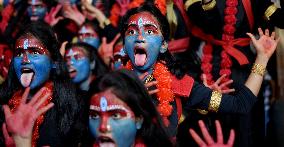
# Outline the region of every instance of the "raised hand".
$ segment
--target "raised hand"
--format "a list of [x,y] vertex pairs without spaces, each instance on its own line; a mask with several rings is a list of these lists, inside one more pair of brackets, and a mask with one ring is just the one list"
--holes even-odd
[[9,134],[7,130],[6,124],[4,123],[3,122],[2,129],[5,142],[5,146],[8,147],[16,147],[15,143],[13,139]]
[[270,34],[268,29],[265,30],[265,32],[264,34],[261,28],[258,28],[258,30],[260,37],[258,40],[250,33],[247,33],[247,34],[251,39],[255,47],[257,52],[257,56],[260,57],[265,60],[265,59],[267,60],[271,57],[275,50],[280,39],[278,38],[277,40],[275,37],[275,32],[272,32],[270,36]]
[[203,84],[207,87],[213,90],[215,90],[224,94],[227,94],[235,91],[235,89],[227,89],[226,87],[230,85],[232,82],[233,84],[233,80],[230,80],[223,83],[221,83],[223,79],[228,75],[225,74],[221,76],[221,77],[216,80],[216,82],[211,85],[208,85],[207,80],[207,78],[205,74],[202,75],[203,79],[202,77],[203,81]]
[[[150,82],[144,84],[144,85],[146,88],[149,94],[150,95],[154,94],[160,91],[158,89],[150,90],[148,89],[152,86],[157,85],[157,81],[152,81]],[[144,72],[146,73],[141,74],[139,77],[139,78],[142,82],[148,74],[148,72]]]
[[79,26],[80,26],[84,23],[86,18],[78,9],[76,5],[73,5],[69,8],[64,9],[64,17],[68,18],[72,20]]
[[202,133],[205,140],[205,141],[201,139],[201,138],[193,129],[189,129],[189,131],[196,143],[201,147],[232,147],[234,143],[235,135],[235,133],[233,129],[232,131],[231,129],[230,134],[227,144],[224,144],[223,137],[222,129],[219,121],[217,120],[215,121],[217,136],[217,142],[214,142],[213,138],[212,138],[207,130],[203,121],[201,120],[198,122]]
[[61,16],[56,17],[59,11],[62,7],[61,3],[60,5],[59,3],[56,7],[52,7],[49,13],[46,13],[45,18],[44,16],[44,21],[50,25],[51,26],[53,26],[57,24],[60,20],[65,19]]
[[104,28],[104,22],[107,18],[103,12],[95,7],[89,3],[88,4],[87,0],[82,0],[82,4],[85,10],[86,10],[88,15],[96,19],[97,19],[98,23],[99,21],[99,26],[102,28]]
[[104,37],[102,38],[102,42],[98,50],[98,52],[101,57],[105,63],[106,65],[110,65],[110,62],[113,57],[113,51],[115,42],[119,39],[120,35],[121,34],[117,34],[113,40],[111,42],[107,43],[107,41],[106,37]]
[[130,0],[116,0],[116,1],[120,8],[120,15],[121,17],[125,15],[128,9],[128,6],[130,2]]
[[8,132],[12,134],[15,141],[16,143],[15,137],[19,139],[19,138],[26,139],[31,139],[33,127],[36,120],[40,115],[44,113],[51,108],[55,104],[51,103],[43,107],[40,106],[45,102],[45,101],[51,94],[52,93],[48,93],[41,98],[42,93],[47,89],[43,88],[33,96],[30,102],[26,103],[27,98],[30,90],[30,88],[26,88],[26,89],[22,97],[20,104],[14,113],[12,113],[10,109],[7,105],[3,105],[3,107],[5,115],[5,120]]

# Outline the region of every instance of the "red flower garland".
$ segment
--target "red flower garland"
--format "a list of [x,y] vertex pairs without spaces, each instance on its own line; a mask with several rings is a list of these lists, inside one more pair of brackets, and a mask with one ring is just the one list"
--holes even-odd
[[[44,114],[46,113],[43,113],[36,119],[33,130],[32,137],[32,147],[36,147],[37,141],[39,137],[39,128],[42,123],[43,123],[44,119]],[[20,104],[23,92],[23,90],[18,90],[9,101],[8,103],[10,108],[11,108],[12,113],[14,113],[19,105]],[[47,95],[47,93],[52,93],[53,87],[53,86],[52,82],[48,82],[43,86],[46,88],[42,94],[41,97],[44,95]],[[52,94],[51,94],[40,107],[42,108],[43,107],[47,105],[51,102],[52,98]]]
[[[157,82],[157,89],[159,89],[159,91],[157,94],[157,99],[159,102],[157,108],[159,112],[162,117],[165,124],[167,126],[169,125],[169,121],[167,117],[171,115],[172,113],[173,108],[171,104],[170,103],[174,101],[174,94],[172,90],[171,83],[172,85],[171,73],[169,72],[167,67],[163,64],[159,62],[157,62],[154,67],[153,75]],[[130,61],[128,61],[125,67],[126,69],[133,70],[133,69],[132,65]]]
[[[226,0],[226,7],[224,11],[225,14],[224,19],[225,24],[223,27],[222,41],[230,41],[234,39],[234,34],[236,30],[235,25],[237,21],[236,15],[238,11],[237,9],[238,1],[236,0]],[[207,77],[208,83],[210,85],[214,83],[213,77],[211,71],[212,73],[212,62],[211,64],[212,58],[212,46],[213,45],[209,44],[204,46],[203,51],[202,63],[201,67],[203,72]],[[221,68],[219,72],[220,75],[226,74],[228,76],[221,82],[225,82],[230,80],[232,62],[228,54],[223,50],[221,53],[221,59],[222,57],[221,64]],[[225,87],[226,90],[229,87]]]

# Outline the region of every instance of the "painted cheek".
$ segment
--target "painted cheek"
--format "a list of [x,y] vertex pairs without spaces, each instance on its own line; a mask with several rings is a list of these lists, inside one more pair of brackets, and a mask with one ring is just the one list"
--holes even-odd
[[99,136],[98,128],[99,126],[100,120],[99,119],[95,119],[89,118],[89,125],[90,131],[93,137],[96,138]]
[[127,36],[125,39],[125,50],[127,54],[130,58],[132,61],[133,63],[134,61],[134,49],[135,41],[137,37],[138,36]]
[[110,119],[110,123],[112,130],[112,135],[115,141],[119,147],[124,146],[130,146],[134,143],[136,135],[137,130],[135,125],[135,121],[134,120],[130,118],[125,118],[127,119],[117,120]]
[[72,61],[73,62],[72,66],[76,69],[77,73],[77,74],[72,81],[75,83],[79,83],[87,79],[90,73],[90,61],[86,58],[84,58],[84,59]]
[[13,60],[14,60],[13,63],[14,61],[13,65],[17,76],[18,80],[20,80],[21,72],[22,62],[22,58],[24,57],[14,57]]

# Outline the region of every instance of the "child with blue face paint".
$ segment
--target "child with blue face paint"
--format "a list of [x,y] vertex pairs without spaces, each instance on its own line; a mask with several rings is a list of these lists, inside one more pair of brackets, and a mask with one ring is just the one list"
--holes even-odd
[[[257,51],[257,57],[256,59],[250,75],[245,84],[239,86],[234,95],[223,94],[221,89],[212,90],[203,85],[196,82],[182,70],[168,51],[169,25],[164,15],[154,6],[150,4],[146,4],[128,11],[122,20],[122,28],[121,33],[124,44],[124,49],[130,60],[127,64],[126,68],[135,71],[139,75],[140,75],[153,97],[152,101],[156,104],[159,111],[167,127],[167,130],[173,138],[175,136],[182,110],[188,110],[197,108],[209,111],[215,113],[234,113],[241,114],[248,113],[256,101],[256,96],[258,93],[260,88],[267,63],[269,59],[274,52],[278,42],[275,38],[275,33],[269,34],[268,30],[265,31],[265,35],[259,28],[260,39],[256,40],[252,34],[248,33]],[[182,102],[180,98],[184,98]]]
[[28,5],[29,5],[27,9],[28,16],[29,16],[31,21],[34,21],[43,20],[45,15],[46,15],[47,11],[47,7],[45,3],[44,4],[43,0],[28,0]]
[[[36,107],[40,108],[44,107],[54,102],[54,107],[45,113],[41,114],[36,120],[32,134],[31,142],[33,146],[42,146],[46,145],[53,146],[61,146],[68,145],[69,143],[73,145],[78,143],[79,139],[77,135],[69,136],[69,133],[73,133],[77,134],[76,129],[73,128],[74,125],[80,122],[76,117],[81,110],[82,105],[77,98],[81,98],[76,93],[76,88],[69,78],[67,68],[61,55],[58,48],[58,42],[53,31],[47,24],[40,22],[35,22],[28,25],[24,30],[19,33],[14,46],[14,55],[9,70],[8,76],[6,80],[0,88],[0,100],[1,104],[5,104],[10,108],[12,113],[17,112],[20,108],[19,102],[22,101],[25,89],[30,89],[23,103],[26,103],[33,100],[34,97],[38,97],[39,101],[44,101]],[[5,141],[10,140],[11,136],[6,136]],[[72,141],[68,140],[64,140],[70,137]]]
[[94,24],[90,22],[87,22],[83,24],[80,28],[78,32],[78,41],[80,42],[84,42],[92,46],[96,49],[98,49],[100,45],[100,41],[99,34],[97,32],[98,28],[97,30],[95,25],[96,24]]
[[145,88],[137,76],[133,73],[126,70],[117,70],[98,78],[95,82],[91,84],[89,94],[90,92],[89,123],[89,129],[93,139],[90,142],[90,146],[101,147],[105,146],[122,147],[149,146],[158,146],[169,147],[173,146],[164,129],[164,125],[153,103],[151,103],[150,97]]
[[103,63],[102,59],[98,56],[97,51],[91,46],[85,43],[75,43],[77,44],[72,44],[66,47],[66,51],[64,57],[65,61],[67,64],[69,75],[73,82],[77,85],[78,85],[81,90],[88,91],[89,87],[89,85],[95,78],[96,77],[103,74],[107,72],[108,70],[107,66]]

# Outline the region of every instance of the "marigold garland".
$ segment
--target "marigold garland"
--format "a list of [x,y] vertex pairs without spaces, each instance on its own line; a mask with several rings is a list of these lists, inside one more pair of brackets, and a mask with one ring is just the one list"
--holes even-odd
[[[157,94],[157,99],[159,102],[157,108],[159,112],[162,117],[165,124],[167,126],[169,125],[169,121],[167,117],[169,117],[172,113],[173,108],[171,104],[174,100],[174,94],[172,90],[171,84],[172,84],[171,74],[168,69],[165,65],[159,62],[157,62],[154,67],[153,74],[153,75],[157,82],[157,88],[159,91]],[[125,67],[126,69],[133,70],[133,69],[132,65],[130,61],[128,61]]]
[[[44,114],[46,113],[43,113],[36,119],[33,130],[32,137],[32,147],[36,147],[38,138],[39,138],[39,128],[42,123],[43,123],[44,119]],[[9,101],[8,104],[11,109],[12,113],[14,113],[19,105],[21,101],[22,95],[24,91],[22,90],[18,90]],[[52,93],[53,88],[53,86],[52,82],[48,82],[42,87],[45,87],[46,88],[42,94],[41,97],[45,95],[47,95],[47,93]],[[52,94],[45,100],[45,101],[41,106],[41,108],[47,105],[51,102],[52,98]]]
[[[222,40],[225,41],[230,41],[234,39],[234,34],[236,30],[235,25],[237,21],[236,15],[238,11],[237,9],[238,1],[236,0],[226,0],[226,7],[224,11],[225,14],[224,19],[225,25],[224,23],[223,29]],[[213,56],[212,58],[212,53],[213,49],[211,44],[206,44],[203,49],[202,65],[201,66],[203,72],[207,77],[207,81],[209,85],[213,84],[214,82],[212,74],[212,63],[211,63]],[[232,62],[228,54],[223,50],[221,53],[221,59],[222,57],[221,64],[221,68],[219,72],[220,76],[226,74],[227,76],[221,81],[224,82],[229,81],[230,79]],[[228,87],[223,88],[228,90]]]

